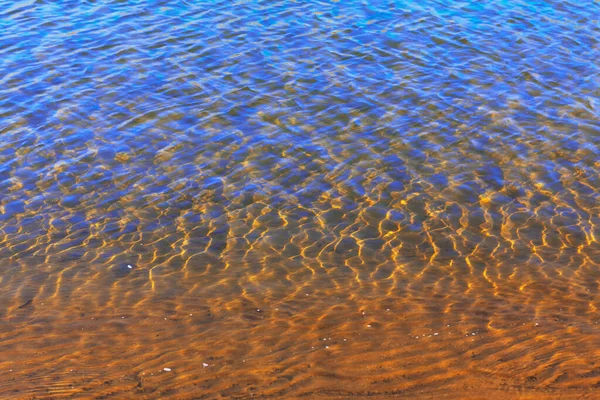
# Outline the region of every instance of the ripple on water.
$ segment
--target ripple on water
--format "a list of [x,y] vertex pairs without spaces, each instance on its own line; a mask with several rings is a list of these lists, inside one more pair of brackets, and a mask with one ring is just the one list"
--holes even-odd
[[589,396],[600,381],[597,364],[599,248],[597,240],[599,190],[598,47],[598,2],[464,2],[446,5],[405,1],[376,4],[357,2],[246,2],[199,4],[155,2],[63,3],[36,1],[0,5],[0,242],[2,298],[0,340],[1,397],[135,396],[176,398],[270,396],[275,397],[424,396],[465,398],[477,387],[495,397]]

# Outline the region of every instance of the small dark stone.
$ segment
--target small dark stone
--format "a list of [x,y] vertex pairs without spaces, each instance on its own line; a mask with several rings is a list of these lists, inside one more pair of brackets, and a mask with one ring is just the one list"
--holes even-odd
[[25,308],[29,306],[33,303],[33,300],[28,300],[28,301],[17,308],[21,309]]

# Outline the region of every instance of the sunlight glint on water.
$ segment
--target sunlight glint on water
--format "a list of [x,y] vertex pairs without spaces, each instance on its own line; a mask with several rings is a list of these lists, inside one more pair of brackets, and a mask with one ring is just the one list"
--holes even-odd
[[489,397],[592,395],[600,382],[599,267],[600,3],[593,1],[506,2],[359,1],[117,2],[0,1],[0,372],[0,398],[166,398],[408,396],[463,398],[482,393]]

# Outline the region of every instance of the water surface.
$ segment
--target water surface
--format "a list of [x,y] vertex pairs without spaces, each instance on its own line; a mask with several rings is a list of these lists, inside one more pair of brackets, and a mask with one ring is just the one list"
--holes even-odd
[[600,4],[596,1],[204,1],[38,1],[0,2],[0,395],[4,398],[347,398],[352,396],[457,398],[593,396],[600,382],[600,292],[600,174]]

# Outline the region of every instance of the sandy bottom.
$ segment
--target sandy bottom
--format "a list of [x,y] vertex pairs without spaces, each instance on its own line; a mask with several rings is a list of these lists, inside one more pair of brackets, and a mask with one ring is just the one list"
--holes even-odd
[[[0,331],[0,398],[37,399],[80,398],[354,398],[531,398],[598,398],[600,394],[600,332],[593,281],[586,283],[575,275],[533,282],[534,270],[521,270],[518,279],[486,279],[475,271],[452,275],[461,266],[441,264],[413,273],[407,266],[371,283],[357,274],[315,265],[285,265],[285,270],[309,275],[277,275],[278,267],[269,268],[269,277],[261,265],[204,262],[184,268],[163,268],[82,266],[74,264],[29,269],[22,265],[4,274]],[[596,272],[588,270],[584,276],[589,280]]]

